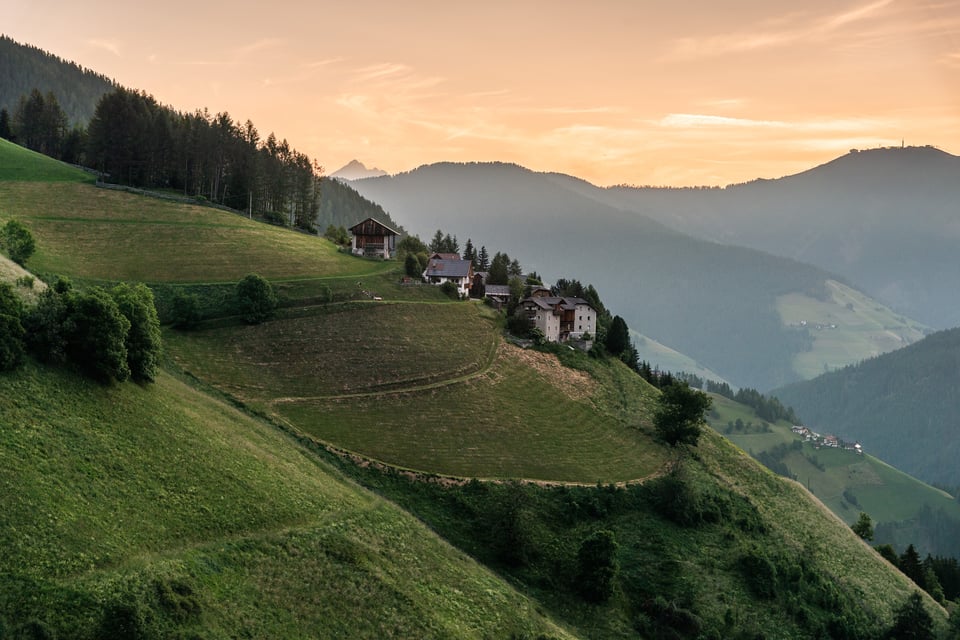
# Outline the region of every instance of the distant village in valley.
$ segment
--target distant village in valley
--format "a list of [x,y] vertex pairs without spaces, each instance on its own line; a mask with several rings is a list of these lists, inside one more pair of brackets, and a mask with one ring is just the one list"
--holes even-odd
[[831,448],[852,451],[858,454],[863,454],[863,449],[860,442],[847,442],[833,435],[822,435],[802,425],[795,425],[791,427],[791,431],[801,437],[803,441],[811,443],[816,449],[825,448]]

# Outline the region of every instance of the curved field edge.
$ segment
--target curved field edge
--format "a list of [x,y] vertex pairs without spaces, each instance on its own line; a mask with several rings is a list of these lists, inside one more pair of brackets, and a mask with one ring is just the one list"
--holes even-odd
[[0,543],[6,551],[0,561],[0,616],[8,627],[34,619],[61,637],[93,638],[101,631],[109,612],[135,610],[152,637],[170,637],[174,630],[190,629],[206,637],[331,637],[490,637],[501,633],[566,635],[534,611],[531,603],[483,568],[442,541],[407,514],[355,485],[282,433],[163,374],[155,385],[101,387],[64,372],[29,364],[18,373],[0,375],[0,395],[11,400],[0,405],[0,498]]
[[[655,390],[619,363],[597,361],[575,352],[563,355],[575,368],[563,366],[555,355],[523,350],[501,342],[498,325],[486,309],[470,304],[437,305],[404,304],[355,307],[275,320],[254,328],[222,327],[190,333],[168,332],[167,349],[179,367],[235,399],[281,418],[294,429],[341,449],[401,468],[459,477],[515,478],[590,483],[628,481],[646,477],[664,467],[666,452],[647,433]],[[494,360],[489,361],[491,347],[498,344]]]

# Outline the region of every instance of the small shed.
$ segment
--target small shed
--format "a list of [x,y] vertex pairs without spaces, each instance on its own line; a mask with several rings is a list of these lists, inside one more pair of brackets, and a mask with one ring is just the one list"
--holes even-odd
[[348,229],[352,235],[352,254],[389,259],[394,255],[396,248],[396,240],[399,232],[372,218],[368,218]]

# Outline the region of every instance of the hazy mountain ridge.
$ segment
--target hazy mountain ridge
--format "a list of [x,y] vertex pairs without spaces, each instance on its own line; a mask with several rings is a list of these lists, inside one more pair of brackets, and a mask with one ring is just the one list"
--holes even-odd
[[355,159],[331,174],[329,178],[337,178],[349,181],[366,178],[384,176],[388,173],[376,167],[367,168],[363,163]]
[[105,76],[31,46],[18,43],[0,34],[0,108],[6,108],[12,117],[21,96],[28,95],[34,87],[44,93],[53,92],[71,124],[86,124],[92,117],[100,97],[115,88],[116,84]]
[[677,230],[706,239],[753,248],[813,264],[844,276],[848,281],[904,313],[940,329],[960,325],[960,305],[951,294],[951,284],[960,278],[960,264],[955,249],[960,238],[957,204],[960,200],[960,158],[931,147],[904,147],[852,152],[804,172],[774,180],[758,180],[721,189],[673,189],[642,187],[615,187],[591,192],[593,197],[607,204],[643,213]]
[[469,237],[475,246],[486,246],[489,252],[504,251],[521,260],[523,268],[537,271],[548,280],[571,276],[595,284],[608,307],[625,318],[631,328],[688,355],[734,384],[768,389],[799,378],[792,365],[795,356],[811,348],[813,337],[807,329],[785,326],[778,309],[779,297],[798,292],[815,299],[828,299],[825,282],[843,278],[809,265],[749,248],[733,247],[687,236],[647,216],[603,202],[605,191],[575,177],[540,173],[507,163],[438,163],[398,175],[357,181],[351,185],[421,236],[428,237],[438,228],[457,234],[462,245]]

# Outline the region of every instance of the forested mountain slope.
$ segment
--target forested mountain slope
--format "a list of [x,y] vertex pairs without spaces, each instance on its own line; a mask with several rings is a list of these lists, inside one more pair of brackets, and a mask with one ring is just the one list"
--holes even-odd
[[29,95],[34,88],[45,94],[53,92],[67,116],[70,125],[86,126],[92,116],[100,98],[115,87],[115,83],[107,77],[34,47],[16,42],[6,36],[0,35],[0,109],[6,109],[12,116],[21,97]]
[[864,441],[882,459],[923,480],[957,487],[960,483],[960,399],[960,328],[936,333],[913,345],[813,379],[778,389],[775,393],[782,401],[795,407],[808,423],[848,439]]
[[956,222],[957,204],[960,200],[960,158],[929,146],[858,150],[799,174],[774,180],[758,180],[721,189],[677,189],[619,187],[590,192],[592,197],[611,205],[642,213],[680,231],[706,239],[753,248],[812,264],[843,276],[846,281],[894,307],[898,311],[941,330],[960,325],[960,307],[952,287],[960,278],[960,261],[955,250],[960,237]]

